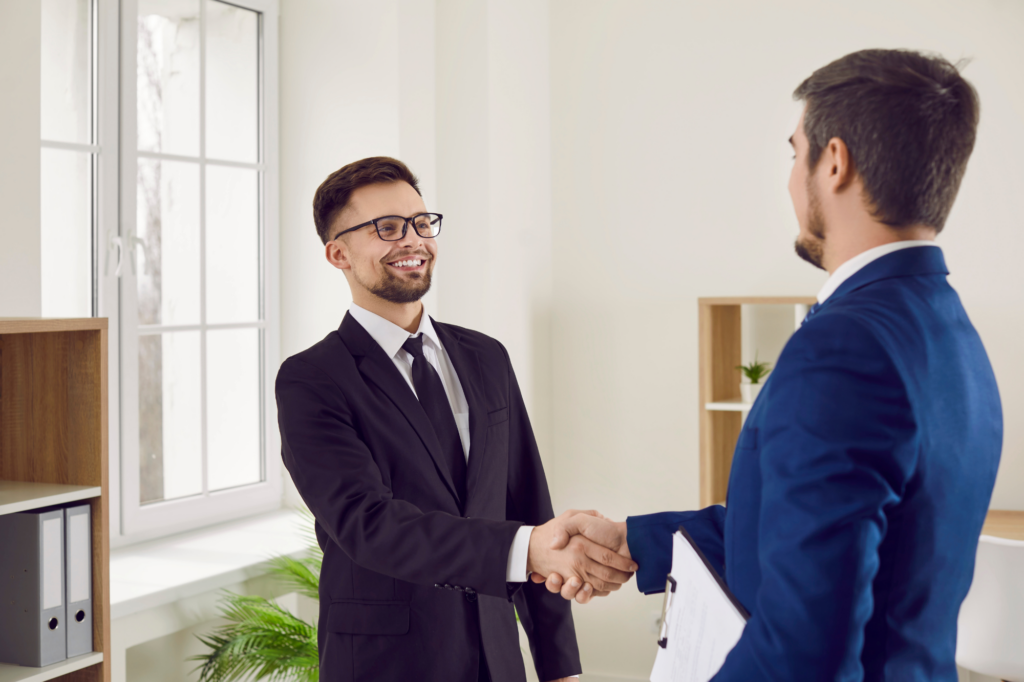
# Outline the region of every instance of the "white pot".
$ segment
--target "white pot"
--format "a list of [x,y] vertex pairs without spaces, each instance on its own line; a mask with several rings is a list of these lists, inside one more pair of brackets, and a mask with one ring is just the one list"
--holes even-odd
[[756,399],[763,385],[762,383],[754,384],[744,382],[740,384],[742,401],[745,403],[752,404]]

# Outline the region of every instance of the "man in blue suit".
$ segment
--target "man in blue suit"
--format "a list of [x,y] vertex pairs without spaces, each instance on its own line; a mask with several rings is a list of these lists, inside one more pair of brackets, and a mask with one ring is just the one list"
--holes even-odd
[[[947,60],[906,51],[869,50],[850,54],[816,71],[794,93],[806,106],[792,141],[795,162],[789,186],[801,231],[795,248],[801,257],[831,274],[806,320],[789,341],[747,419],[735,450],[726,506],[632,517],[620,523],[579,515],[569,529],[629,555],[639,564],[638,587],[648,594],[662,591],[671,562],[671,534],[682,524],[751,615],[742,636],[714,680],[956,681],[955,652],[957,614],[971,583],[978,540],[994,484],[1002,442],[1001,406],[994,376],[981,341],[949,283],[942,251],[934,242],[951,209],[974,144],[979,107],[974,89]],[[578,587],[578,579],[548,576],[548,588],[585,603],[595,593]]]

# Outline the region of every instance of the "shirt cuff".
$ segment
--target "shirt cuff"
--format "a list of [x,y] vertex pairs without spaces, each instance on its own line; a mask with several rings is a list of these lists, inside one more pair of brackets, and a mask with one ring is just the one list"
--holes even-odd
[[523,525],[519,528],[513,540],[509,553],[506,575],[506,582],[525,582],[528,578],[527,566],[529,549],[529,542],[534,526]]

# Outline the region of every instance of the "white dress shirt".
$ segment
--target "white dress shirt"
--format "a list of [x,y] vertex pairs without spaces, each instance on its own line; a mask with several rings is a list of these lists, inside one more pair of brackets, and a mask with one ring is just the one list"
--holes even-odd
[[827,280],[817,296],[818,303],[824,303],[844,282],[861,269],[875,260],[891,253],[904,249],[925,246],[932,246],[939,248],[934,240],[908,240],[889,243],[867,250],[848,260],[838,267]]
[[[353,303],[348,311],[352,316],[380,346],[391,359],[415,395],[412,374],[413,356],[401,348],[406,340],[420,335],[424,336],[423,349],[424,357],[437,372],[440,377],[453,412],[467,462],[470,450],[469,406],[455,368],[434,329],[430,318],[424,308],[417,331],[411,334],[397,325]],[[530,536],[534,527],[524,525],[517,531],[510,549],[505,579],[509,582],[524,582],[528,579],[527,564]]]

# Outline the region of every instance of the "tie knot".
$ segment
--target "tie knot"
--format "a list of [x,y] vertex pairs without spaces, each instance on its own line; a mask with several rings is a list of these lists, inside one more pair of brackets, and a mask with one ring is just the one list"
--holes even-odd
[[419,359],[423,357],[423,335],[421,334],[415,337],[409,337],[403,344],[402,348],[416,359]]

